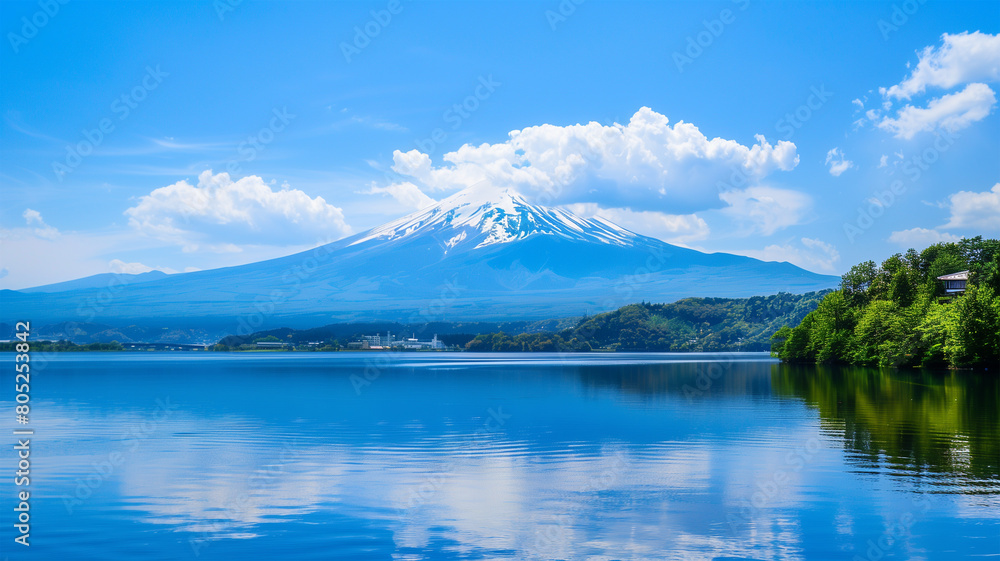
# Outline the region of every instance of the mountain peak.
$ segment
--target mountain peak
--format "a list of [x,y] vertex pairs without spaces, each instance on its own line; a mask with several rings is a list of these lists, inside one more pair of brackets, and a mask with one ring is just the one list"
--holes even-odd
[[443,243],[446,253],[456,248],[476,249],[499,243],[509,243],[537,235],[550,235],[578,241],[625,246],[630,246],[640,236],[602,219],[585,219],[563,209],[549,208],[531,204],[519,193],[511,188],[500,188],[481,183],[458,192],[431,206],[366,232],[350,245],[357,245],[371,240],[392,241],[424,235],[432,235]]
[[439,202],[442,204],[447,204],[454,205],[464,203],[470,203],[474,204],[481,203],[525,202],[525,198],[518,192],[510,187],[496,187],[485,182],[481,182],[450,195]]

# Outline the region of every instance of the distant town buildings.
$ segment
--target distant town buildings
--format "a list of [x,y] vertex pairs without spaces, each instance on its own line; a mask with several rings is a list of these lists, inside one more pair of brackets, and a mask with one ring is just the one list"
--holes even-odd
[[402,349],[411,350],[442,350],[446,348],[443,342],[439,340],[435,334],[431,340],[418,340],[415,335],[409,338],[398,338],[388,332],[383,336],[379,334],[369,335],[363,335],[360,340],[347,343],[347,349],[366,350]]

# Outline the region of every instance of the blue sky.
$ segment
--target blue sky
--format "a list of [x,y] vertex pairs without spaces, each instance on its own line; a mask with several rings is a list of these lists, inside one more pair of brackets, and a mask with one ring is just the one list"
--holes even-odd
[[480,180],[517,188],[529,197],[608,218],[634,231],[702,250],[734,252],[770,260],[787,260],[814,271],[839,274],[855,263],[941,240],[1000,232],[1000,138],[995,93],[1000,83],[1000,7],[994,2],[616,2],[254,2],[95,2],[0,2],[0,113],[0,271],[0,288],[19,288],[111,271],[206,269],[280,256],[373,227]]

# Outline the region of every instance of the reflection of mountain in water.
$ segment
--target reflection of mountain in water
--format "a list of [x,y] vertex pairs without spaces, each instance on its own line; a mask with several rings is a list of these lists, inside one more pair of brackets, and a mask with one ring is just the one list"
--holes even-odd
[[887,470],[896,475],[918,475],[936,484],[959,486],[961,492],[1000,493],[1000,417],[998,413],[1000,380],[969,372],[894,371],[885,369],[774,365],[771,383],[777,395],[799,397],[818,410],[823,423],[834,432],[841,432],[851,462],[866,470]]

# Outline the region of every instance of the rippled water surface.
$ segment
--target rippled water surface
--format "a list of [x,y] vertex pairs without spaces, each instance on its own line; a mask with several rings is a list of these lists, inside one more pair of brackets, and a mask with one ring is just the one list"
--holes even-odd
[[[304,559],[845,559],[964,559],[1000,556],[1000,427],[997,378],[966,372],[924,372],[782,366],[761,355],[586,354],[565,356],[502,354],[93,353],[56,355],[32,374],[31,548],[13,544],[14,478],[0,480],[0,512],[7,512],[0,551],[11,559]],[[13,420],[13,391],[4,391],[0,415]],[[0,462],[12,476],[16,459],[9,446]]]

